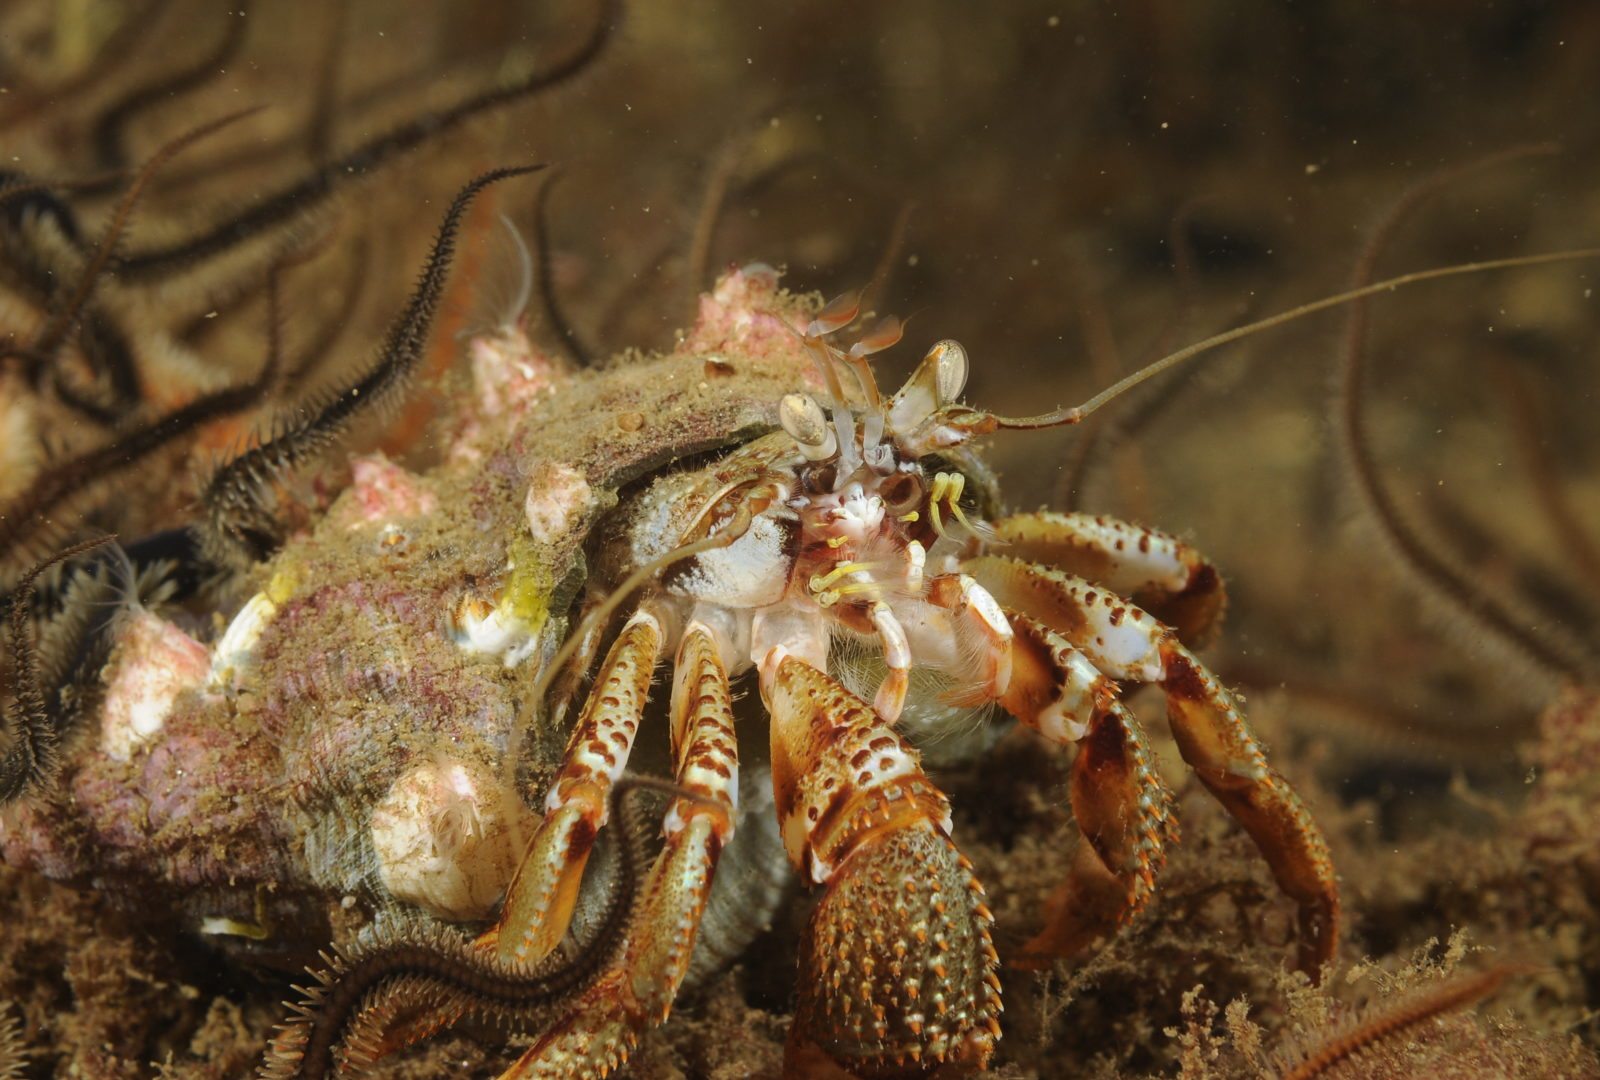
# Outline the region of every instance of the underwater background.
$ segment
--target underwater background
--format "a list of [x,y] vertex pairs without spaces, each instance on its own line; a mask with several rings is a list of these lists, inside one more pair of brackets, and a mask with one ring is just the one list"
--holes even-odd
[[[618,29],[570,79],[419,134],[414,147],[327,169],[350,149],[574,51],[597,17],[592,1],[423,3],[157,0],[8,0],[0,5],[0,171],[45,182],[95,232],[112,214],[134,168],[195,125],[262,105],[153,172],[117,253],[149,251],[294,190],[276,217],[126,295],[141,370],[125,416],[252,370],[263,350],[266,297],[245,270],[285,244],[299,252],[280,301],[293,398],[364,359],[407,294],[443,207],[466,180],[495,165],[549,162],[556,176],[504,188],[470,221],[425,386],[403,410],[404,446],[376,429],[361,437],[422,468],[435,450],[430,401],[450,392],[456,334],[503,320],[519,301],[519,256],[495,217],[503,213],[540,253],[530,333],[585,360],[670,348],[721,271],[755,261],[782,268],[788,288],[826,294],[871,285],[875,309],[909,318],[907,344],[874,360],[894,386],[935,339],[960,339],[973,361],[966,399],[1011,415],[1082,401],[1164,352],[1370,279],[1600,243],[1600,9],[1589,3],[960,2],[621,3]],[[1006,971],[1005,1035],[991,1072],[1004,1077],[1600,1076],[1600,259],[1448,277],[1294,321],[1197,358],[1069,430],[1001,433],[987,450],[1010,507],[1102,511],[1184,536],[1217,562],[1229,582],[1229,619],[1205,661],[1248,699],[1252,721],[1329,836],[1345,893],[1339,968],[1315,990],[1285,970],[1294,917],[1252,847],[1160,742],[1185,823],[1153,907],[1113,940],[1043,973]],[[127,897],[67,889],[0,866],[0,1028],[27,1053],[0,1076],[225,1077],[251,1073],[288,992],[281,972],[227,965]],[[936,775],[956,806],[956,831],[988,890],[1002,960],[1036,925],[1076,835],[1065,804],[1066,759],[1013,730],[984,755],[953,754]],[[637,1078],[779,1075],[805,899],[800,896],[737,965],[684,997],[623,1073]],[[52,514],[49,539],[151,535],[187,521],[202,471],[246,437],[248,422],[154,455],[104,491]],[[115,415],[0,430],[0,512],[61,450],[115,438]],[[383,1062],[376,1076],[497,1076],[504,1052],[459,1033]],[[117,400],[116,381],[87,369],[63,377],[90,401]],[[13,512],[0,556],[25,563],[37,539]],[[41,317],[0,297],[0,333],[28,335]],[[4,421],[36,385],[8,369],[0,393]],[[1359,1057],[1318,1062],[1330,1031],[1348,1034]],[[1384,1023],[1415,1014],[1419,1021],[1385,1040]]]

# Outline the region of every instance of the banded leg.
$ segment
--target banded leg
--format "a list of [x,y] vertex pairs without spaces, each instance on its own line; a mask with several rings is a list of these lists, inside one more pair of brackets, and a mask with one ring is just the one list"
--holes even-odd
[[917,755],[862,701],[817,668],[792,656],[763,666],[762,693],[772,714],[773,778],[786,851],[808,880],[826,887],[801,943],[799,998],[788,1051],[791,1070],[799,1072],[810,1046],[818,1046],[855,1074],[871,1076],[913,1065],[953,1060],[983,1067],[999,1036],[1000,988],[982,888],[950,838],[948,803],[920,768]]
[[1104,516],[1043,511],[1010,516],[992,524],[997,538],[1006,544],[1006,554],[1023,560],[1053,566],[1126,596],[1174,630],[1190,648],[1202,648],[1214,638],[1226,608],[1226,590],[1217,569],[1198,550],[1174,536]]
[[1299,967],[1315,978],[1323,964],[1331,960],[1337,945],[1339,906],[1337,880],[1326,841],[1297,794],[1267,762],[1232,693],[1179,642],[1170,640],[1161,649],[1167,673],[1162,685],[1168,700],[1169,722],[1182,755],[1208,789],[1249,834],[1265,858],[1280,889],[1299,903]]
[[1006,692],[998,699],[1004,709],[1054,743],[1078,747],[1071,770],[1070,797],[1075,819],[1084,839],[1069,876],[1047,903],[1044,927],[1024,948],[1016,962],[1025,967],[1078,952],[1094,938],[1131,918],[1148,901],[1165,860],[1165,844],[1177,839],[1170,794],[1151,763],[1143,730],[1118,699],[1119,687],[1058,634],[1026,616],[1012,615],[1012,676]]
[[1253,838],[1279,885],[1299,906],[1301,967],[1314,976],[1336,949],[1338,905],[1337,883],[1325,841],[1305,807],[1266,758],[1232,696],[1166,627],[1121,597],[1061,571],[989,555],[968,560],[962,567],[1009,609],[1026,614],[1057,632],[1112,678],[1159,683],[1167,694],[1169,719],[1181,753],[1213,795]]
[[665,820],[666,841],[645,882],[624,955],[502,1076],[502,1080],[542,1077],[603,1076],[624,1063],[644,1030],[665,1020],[688,966],[719,853],[734,834],[738,764],[729,684],[717,639],[705,623],[691,622],[681,641],[676,663],[673,715],[673,735],[677,784],[686,794],[674,798]]
[[585,866],[599,829],[605,822],[611,786],[627,765],[665,634],[658,617],[641,609],[628,620],[604,661],[568,743],[562,765],[550,786],[545,805],[546,816],[533,836],[511,884],[496,925],[478,938],[478,947],[494,950],[501,963],[539,961],[553,950],[568,929]]

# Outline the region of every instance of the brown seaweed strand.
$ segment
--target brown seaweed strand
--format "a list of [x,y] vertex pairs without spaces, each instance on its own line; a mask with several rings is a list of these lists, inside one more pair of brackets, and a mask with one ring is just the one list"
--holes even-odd
[[306,152],[311,161],[319,164],[326,161],[333,147],[341,70],[341,59],[345,55],[349,33],[349,0],[332,0],[326,7],[326,17],[329,23],[316,66],[315,89],[311,97],[311,107],[306,133]]
[[701,290],[708,287],[707,272],[718,226],[722,219],[730,184],[741,163],[751,135],[750,130],[740,130],[724,141],[712,158],[691,232],[685,258],[688,308],[692,314],[697,308]]
[[38,656],[31,637],[32,608],[37,578],[50,567],[114,540],[113,536],[104,536],[68,547],[29,569],[9,597],[9,645],[13,660],[14,685],[11,704],[0,716],[0,727],[10,744],[0,759],[0,806],[25,794],[31,789],[49,783],[58,768],[57,731],[40,684]]
[[[1145,430],[1175,395],[1176,389],[1164,395],[1147,395],[1133,412],[1105,417],[1081,430],[1055,489],[1055,504],[1069,510],[1080,509],[1096,463]],[[1168,241],[1178,299],[1163,323],[1142,363],[1169,352],[1182,326],[1194,310],[1198,288],[1197,260],[1190,227],[1196,210],[1209,201],[1207,196],[1197,196],[1182,203],[1168,222]],[[1109,328],[1101,328],[1105,323],[1103,307],[1098,310],[1086,303],[1091,297],[1086,295],[1080,307],[1086,324],[1094,329],[1085,333],[1091,354],[1097,349],[1115,351],[1115,342],[1109,338]]]
[[358,380],[300,418],[283,426],[275,436],[217,469],[201,497],[208,516],[208,539],[221,557],[231,551],[260,559],[276,546],[277,525],[270,507],[271,485],[331,446],[358,416],[389,404],[403,389],[424,353],[427,335],[442,297],[462,219],[475,197],[495,182],[541,170],[542,164],[493,170],[475,178],[458,192],[446,212],[412,296],[387,333],[375,363]]
[[[1352,476],[1359,501],[1397,559],[1426,592],[1546,673],[1574,682],[1581,679],[1587,666],[1567,649],[1537,633],[1496,598],[1485,593],[1470,577],[1428,546],[1412,528],[1382,482],[1365,423],[1364,383],[1369,316],[1365,296],[1351,301],[1343,361],[1333,404],[1340,449]],[[1362,288],[1372,280],[1377,261],[1397,227],[1419,203],[1453,181],[1487,167],[1534,154],[1554,152],[1551,146],[1516,147],[1437,174],[1406,191],[1380,222],[1360,254],[1352,286]]]
[[901,201],[897,208],[882,250],[866,285],[862,291],[862,304],[877,307],[885,302],[887,291],[906,245],[911,220],[917,208],[916,200],[907,198]]
[[365,233],[359,233],[350,240],[347,268],[337,294],[337,302],[329,307],[332,313],[306,342],[295,350],[293,362],[286,366],[284,385],[300,385],[334,347],[353,321],[353,314],[361,304],[367,281],[369,239]]
[[250,204],[245,210],[214,224],[201,233],[173,243],[127,253],[113,264],[113,273],[121,280],[149,279],[183,271],[194,262],[219,254],[279,224],[321,202],[346,181],[361,176],[492,109],[557,87],[587,69],[611,38],[619,18],[620,0],[602,0],[595,28],[579,49],[550,68],[514,82],[478,93],[446,109],[419,116],[325,164],[285,188]]
[[221,72],[237,55],[246,40],[250,13],[249,0],[238,0],[236,10],[223,10],[226,23],[223,33],[212,49],[186,66],[169,71],[163,69],[160,76],[127,92],[102,112],[92,126],[91,141],[97,159],[102,168],[110,170],[122,169],[127,163],[126,130],[131,120],[139,114],[199,87]]
[[134,59],[152,36],[150,30],[160,22],[166,9],[171,8],[171,0],[149,0],[137,6],[129,5],[122,19],[98,50],[94,59],[82,72],[64,81],[48,87],[34,87],[20,105],[0,115],[0,131],[6,131],[43,113],[59,110],[112,75],[124,65]]
[[585,990],[621,956],[634,910],[649,831],[628,802],[628,793],[646,788],[694,797],[663,780],[623,775],[609,796],[622,833],[617,878],[593,937],[580,948],[575,959],[550,966],[501,965],[492,952],[478,950],[456,931],[427,926],[401,928],[390,941],[341,957],[329,957],[329,969],[315,973],[317,985],[302,991],[303,1001],[288,1006],[295,1014],[278,1029],[260,1074],[263,1080],[322,1080],[334,1074],[336,1055],[370,1057],[383,1052],[381,1023],[403,1012],[421,1017],[407,1021],[411,1032],[430,1033],[469,1013],[504,1024],[527,1023],[549,1013]]
[[1469,1006],[1496,993],[1508,979],[1531,970],[1523,965],[1501,964],[1484,971],[1457,976],[1401,996],[1399,1000],[1370,1009],[1350,1023],[1337,1027],[1318,1042],[1294,1055],[1302,1059],[1298,1063],[1285,1066],[1281,1080],[1313,1080],[1327,1075],[1338,1066],[1431,1019]]
[[64,237],[76,247],[82,245],[82,238],[74,212],[58,197],[67,193],[97,196],[116,190],[130,179],[129,170],[118,169],[79,177],[32,178],[20,173],[0,172],[7,179],[0,186],[0,209],[16,201],[30,200],[51,217]]
[[275,264],[268,272],[268,321],[266,361],[252,380],[202,395],[171,412],[126,431],[120,437],[41,472],[27,489],[0,509],[0,567],[7,566],[31,535],[47,527],[50,513],[90,488],[215,420],[251,409],[261,403],[278,383],[281,366],[281,325],[278,281],[283,263]]
[[192,129],[161,147],[140,169],[114,211],[108,226],[85,266],[73,291],[58,312],[41,332],[29,351],[34,358],[49,359],[72,334],[99,279],[116,250],[136,206],[151,178],[173,157],[196,142],[259,110],[258,106],[237,111]]

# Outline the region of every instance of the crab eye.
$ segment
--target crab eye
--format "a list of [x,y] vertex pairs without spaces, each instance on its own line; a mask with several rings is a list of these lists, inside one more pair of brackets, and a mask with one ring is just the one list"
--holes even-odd
[[946,339],[935,344],[929,353],[936,367],[936,382],[939,405],[946,405],[959,399],[967,381],[969,366],[966,350],[957,341]]
[[779,411],[780,422],[785,432],[792,437],[808,460],[821,461],[832,457],[837,451],[837,441],[821,407],[815,400],[805,394],[787,394],[781,401]]

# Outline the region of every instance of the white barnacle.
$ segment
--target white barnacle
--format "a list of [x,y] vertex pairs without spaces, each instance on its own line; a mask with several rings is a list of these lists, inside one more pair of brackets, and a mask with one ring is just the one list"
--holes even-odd
[[137,749],[160,733],[180,693],[203,684],[207,670],[207,650],[176,626],[139,607],[127,613],[117,626],[115,643],[105,672],[106,692],[102,711],[101,747],[108,756],[117,761],[128,761]]
[[468,653],[498,657],[506,667],[515,667],[524,661],[536,648],[538,640],[533,628],[513,611],[506,601],[494,604],[470,592],[459,600],[450,613],[449,622],[452,637],[458,646]]
[[509,885],[526,841],[538,823],[538,817],[526,808],[513,789],[476,762],[441,756],[413,766],[396,779],[372,811],[369,826],[382,884],[395,896],[442,918],[461,921],[485,918]]
[[594,495],[583,473],[569,465],[544,462],[530,471],[529,486],[525,502],[525,514],[533,540],[541,542],[553,542],[569,532],[579,523],[594,504]]
[[210,684],[214,689],[237,689],[241,675],[252,666],[255,648],[265,629],[278,612],[278,606],[266,592],[253,595],[240,610],[226,629],[216,645],[211,657]]

